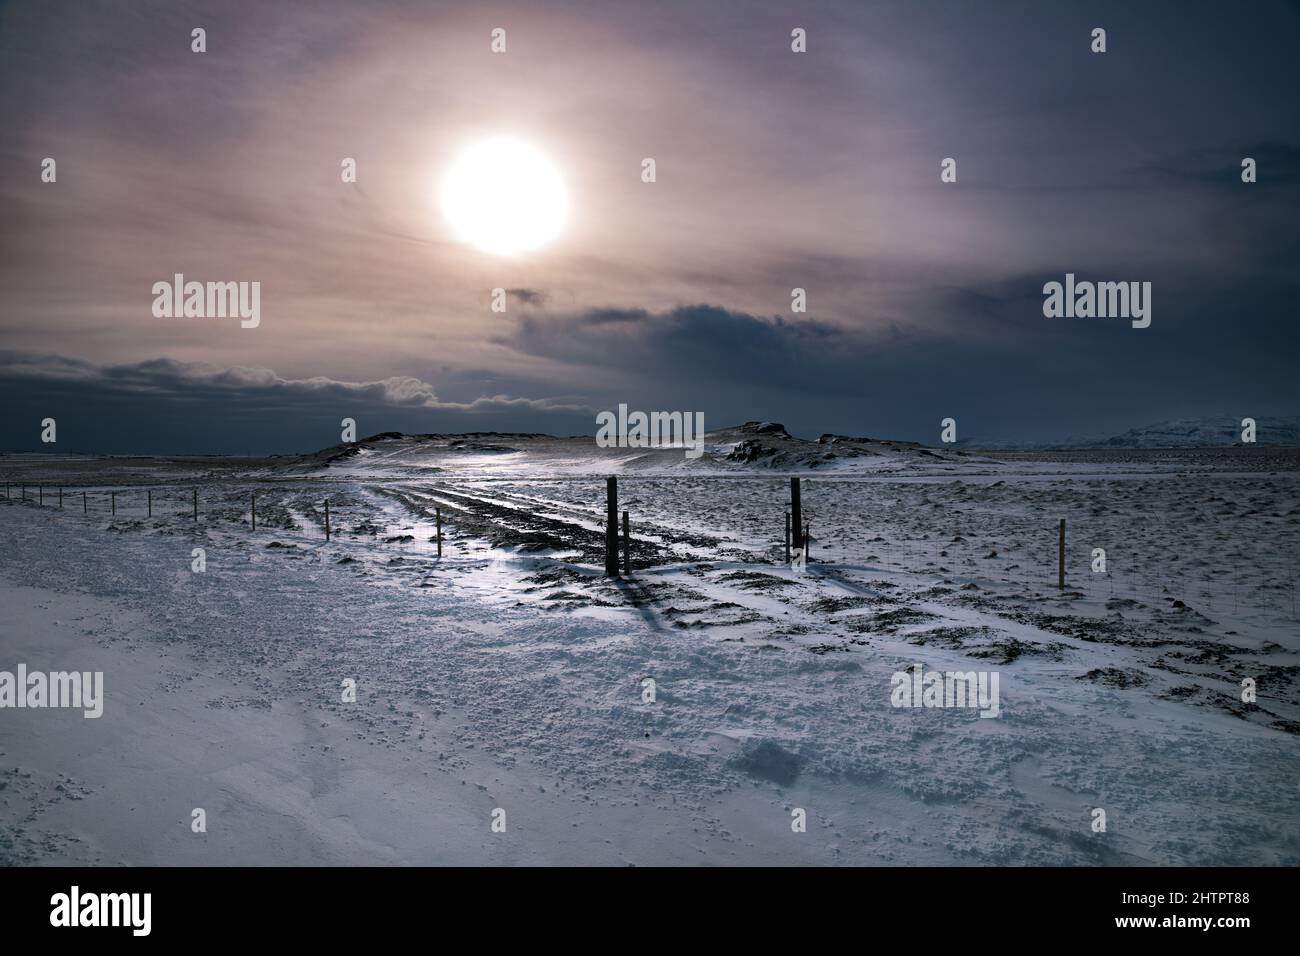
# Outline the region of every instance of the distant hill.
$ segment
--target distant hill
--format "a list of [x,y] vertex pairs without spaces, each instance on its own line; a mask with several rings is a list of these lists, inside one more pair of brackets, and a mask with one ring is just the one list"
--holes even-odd
[[675,473],[683,470],[722,473],[768,469],[777,471],[884,472],[978,460],[966,452],[949,447],[929,448],[914,442],[825,434],[815,440],[793,437],[781,423],[754,421],[706,432],[695,454],[687,454],[684,446],[634,447],[598,447],[594,435],[561,437],[531,433],[403,434],[389,431],[295,458],[287,470],[313,474],[323,469],[336,476],[388,474],[428,475],[434,473],[512,474],[530,470],[540,474]]
[[[999,451],[1207,449],[1228,449],[1240,444],[1240,419],[1225,417],[1174,420],[1131,429],[1118,435],[1034,443],[963,441],[955,445],[931,445],[873,437],[824,434],[815,440],[795,437],[779,422],[752,421],[707,432],[696,454],[686,454],[683,446],[635,447],[597,447],[594,435],[560,437],[536,433],[408,434],[385,432],[302,456],[277,467],[302,474],[327,470],[335,476],[393,474],[514,474],[525,470],[543,474],[675,473],[682,472],[742,473],[765,469],[778,472],[903,473],[949,470],[954,466],[988,467]],[[1262,419],[1257,422],[1257,445],[1300,447],[1300,417]]]
[[[1132,428],[1121,434],[1070,438],[1059,441],[1022,442],[1010,441],[982,441],[976,438],[958,442],[959,447],[982,450],[1084,449],[1093,448],[1147,449],[1164,448],[1203,448],[1224,447],[1241,444],[1241,417],[1223,416],[1177,419]],[[1274,417],[1256,417],[1256,443],[1260,445],[1300,447],[1300,416]]]

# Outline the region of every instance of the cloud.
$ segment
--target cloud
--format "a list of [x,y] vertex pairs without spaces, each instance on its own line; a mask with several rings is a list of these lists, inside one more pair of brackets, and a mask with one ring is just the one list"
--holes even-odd
[[1136,169],[1144,188],[1164,184],[1190,183],[1226,190],[1239,190],[1241,184],[1242,160],[1249,157],[1257,161],[1259,182],[1278,186],[1300,184],[1300,145],[1286,141],[1272,140],[1222,146],[1169,155],[1140,165]]
[[[712,423],[771,417],[806,435],[829,430],[929,439],[940,418],[957,415],[971,432],[990,437],[1059,437],[1087,430],[1125,428],[1146,418],[1194,415],[1217,406],[1293,411],[1286,384],[1292,374],[1296,332],[1285,298],[1276,298],[1274,287],[1209,289],[1184,281],[1181,272],[1152,272],[1155,311],[1151,330],[1133,330],[1127,321],[1046,319],[1042,313],[1042,283],[1063,273],[1017,273],[981,283],[916,287],[899,303],[902,313],[884,320],[865,314],[858,323],[842,324],[813,317],[761,316],[702,303],[664,310],[610,307],[568,312],[527,311],[514,316],[515,329],[496,344],[567,368],[591,384],[587,398],[604,408],[626,400],[635,407],[703,409]],[[1092,277],[1136,278],[1120,263],[1102,261],[1081,271]],[[1225,317],[1250,316],[1250,336]],[[946,324],[927,321],[934,314],[948,317]]]
[[814,319],[791,321],[778,316],[766,318],[699,303],[657,313],[637,308],[601,308],[569,314],[525,314],[518,317],[515,333],[498,338],[497,343],[530,355],[578,365],[622,369],[644,376],[680,378],[703,373],[715,379],[776,384],[796,366],[805,369],[851,361],[850,356],[864,349],[865,335]]
[[0,350],[0,379],[13,383],[21,382],[91,386],[124,394],[145,393],[156,396],[193,399],[202,396],[254,405],[264,401],[309,403],[340,400],[400,407],[478,412],[523,408],[562,411],[582,411],[585,407],[551,399],[531,399],[499,394],[464,402],[440,402],[433,386],[415,377],[395,376],[372,382],[349,382],[318,376],[302,379],[285,379],[269,368],[240,366],[220,368],[201,363],[159,358],[128,364],[99,366],[87,361],[59,355],[42,355]]
[[[923,5],[820,2],[809,11],[810,54],[790,54],[788,3],[668,4],[504,3],[512,47],[507,59],[487,54],[481,12],[462,5],[331,0],[296,7],[235,0],[213,11],[195,0],[140,0],[130,8],[51,2],[0,6],[0,87],[25,90],[0,101],[1,319],[7,356],[0,371],[1,447],[28,447],[32,415],[59,408],[108,450],[166,446],[211,435],[221,448],[259,435],[272,445],[333,443],[342,410],[363,408],[379,429],[586,429],[585,407],[703,408],[711,422],[777,416],[792,427],[932,437],[936,415],[961,414],[1013,438],[1126,429],[1130,424],[1289,396],[1299,341],[1292,318],[1300,237],[1292,216],[1300,167],[1289,91],[1297,86],[1296,5],[1267,1],[1228,28],[1214,5],[1154,0],[1109,11],[1110,54],[1089,53],[1087,24],[1057,4],[955,5],[938,19]],[[491,261],[454,239],[430,198],[441,172],[467,141],[504,131],[544,148],[571,185],[574,213],[564,237],[533,256]],[[1043,322],[1039,289],[1065,273],[1155,283],[1155,324],[1146,336],[1105,325]],[[151,316],[151,284],[175,274],[262,282],[262,323],[256,333]],[[185,40],[192,22],[208,25],[209,54],[192,55]],[[35,159],[58,157],[58,184],[40,183]],[[808,289],[809,315],[788,315],[791,287]],[[1259,159],[1260,183],[1238,182],[1243,155]],[[940,183],[938,161],[958,158],[959,182]],[[490,312],[489,290],[508,288],[509,313]],[[340,158],[357,159],[359,182],[340,181]],[[656,157],[658,182],[640,182],[640,160]]]
[[323,376],[289,379],[266,367],[222,366],[163,358],[107,366],[68,356],[0,350],[0,403],[8,412],[0,422],[0,449],[39,449],[35,425],[48,416],[59,421],[59,450],[105,453],[241,453],[250,450],[282,452],[312,450],[337,443],[340,419],[352,416],[367,433],[394,430],[413,432],[489,430],[576,431],[590,419],[589,409],[574,400],[554,397],[532,398],[497,391],[464,401],[443,401],[431,384],[417,377],[394,376],[374,381],[346,381]]
[[546,297],[544,293],[538,290],[527,288],[511,288],[506,290],[507,294],[523,304],[530,306],[543,306],[546,302]]

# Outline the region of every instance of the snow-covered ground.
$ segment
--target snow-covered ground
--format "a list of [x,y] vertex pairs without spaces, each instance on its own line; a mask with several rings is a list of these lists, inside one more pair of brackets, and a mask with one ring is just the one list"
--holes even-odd
[[[590,450],[578,440],[375,441],[340,453],[240,469],[230,465],[5,458],[6,471],[30,488],[0,506],[0,670],[103,670],[106,700],[100,720],[61,710],[0,709],[0,861],[12,863],[982,863],[1294,864],[1300,862],[1300,627],[1294,602],[1300,539],[1300,454],[1292,451],[979,458],[863,439],[801,443],[764,431],[714,437],[704,459]],[[891,675],[919,664],[928,670],[997,672],[1001,714],[891,706]],[[620,504],[632,517],[634,574],[614,582],[601,577],[605,473],[621,473]],[[782,539],[789,466],[797,468],[814,541],[806,571],[785,564]],[[1056,590],[1057,519],[1067,519],[1067,590]],[[442,559],[435,555],[435,508],[447,534]],[[1090,571],[1093,548],[1106,549],[1108,573]],[[192,809],[207,811],[207,833],[191,832]],[[206,549],[207,571],[191,571],[193,548]],[[1241,701],[1242,679],[1256,681],[1257,702]],[[44,508],[29,500],[36,480],[47,483]],[[324,540],[324,498],[330,498],[332,541]],[[191,488],[199,488],[201,520],[191,520]],[[62,511],[50,499],[60,481],[68,482]],[[356,680],[356,703],[340,699],[346,679]],[[791,829],[795,809],[806,811],[807,832]],[[248,507],[257,495],[258,530],[249,529]],[[1095,809],[1106,810],[1106,832],[1094,832]]]

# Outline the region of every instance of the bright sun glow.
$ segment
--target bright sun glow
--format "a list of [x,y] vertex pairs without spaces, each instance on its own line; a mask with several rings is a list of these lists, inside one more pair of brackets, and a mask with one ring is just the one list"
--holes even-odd
[[441,209],[460,239],[479,249],[497,255],[512,255],[538,248],[557,237],[565,224],[568,210],[567,192],[557,170],[540,151],[528,144],[508,138],[495,138],[469,147],[458,157],[443,181],[440,193]]

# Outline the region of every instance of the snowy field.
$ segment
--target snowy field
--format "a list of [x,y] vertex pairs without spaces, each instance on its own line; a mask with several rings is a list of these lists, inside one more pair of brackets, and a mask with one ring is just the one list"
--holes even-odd
[[[691,463],[678,451],[641,455],[555,439],[368,440],[362,447],[279,461],[0,458],[11,487],[0,509],[0,669],[104,671],[104,716],[96,721],[71,710],[0,709],[0,862],[138,864],[1300,864],[1300,625],[1295,608],[1300,540],[1300,451],[1281,449],[968,455],[865,440],[805,444],[761,429],[713,436],[708,455]],[[1001,712],[892,706],[891,675],[919,664],[926,670],[997,673]],[[620,508],[631,512],[633,574],[613,581],[602,577],[606,474],[619,474]],[[782,536],[791,474],[800,475],[812,556],[804,571],[785,563]],[[1057,521],[1067,520],[1067,588],[1056,589]],[[435,509],[443,516],[444,554],[436,556]],[[191,832],[193,809],[205,809],[207,833]],[[1106,550],[1107,571],[1091,571],[1093,549]],[[342,701],[341,682],[356,680],[357,702]],[[206,550],[206,572],[192,571],[193,548]],[[1257,701],[1242,702],[1244,678],[1256,681]],[[324,540],[324,499],[330,499],[332,536]],[[790,825],[802,808],[807,832]]]

